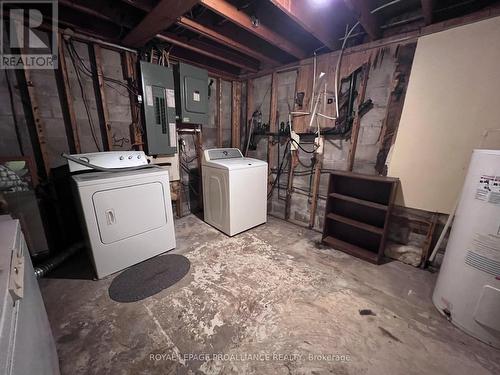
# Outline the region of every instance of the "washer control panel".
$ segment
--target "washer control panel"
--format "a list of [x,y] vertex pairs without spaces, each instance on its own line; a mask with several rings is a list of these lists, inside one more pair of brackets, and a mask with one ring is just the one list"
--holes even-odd
[[[104,168],[122,168],[135,167],[148,164],[146,156],[143,151],[108,151],[106,152],[87,153],[79,154],[72,154],[71,156],[75,157],[85,162]],[[72,161],[68,160],[70,172],[75,172],[85,170],[92,170],[92,168],[87,167]]]
[[220,149],[213,149],[205,150],[204,153],[204,157],[206,161],[226,159],[243,158],[243,156],[240,150],[236,148],[222,148]]

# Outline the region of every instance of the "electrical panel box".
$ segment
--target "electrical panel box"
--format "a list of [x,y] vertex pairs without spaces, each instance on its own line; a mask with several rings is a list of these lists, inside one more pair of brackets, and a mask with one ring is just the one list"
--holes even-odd
[[203,69],[180,62],[175,68],[176,97],[177,101],[177,119],[181,122],[186,123],[206,125],[208,122],[208,71]]
[[141,61],[140,63],[142,82],[145,125],[146,131],[147,151],[149,155],[174,155],[177,151],[176,118],[176,105],[174,76],[172,68]]

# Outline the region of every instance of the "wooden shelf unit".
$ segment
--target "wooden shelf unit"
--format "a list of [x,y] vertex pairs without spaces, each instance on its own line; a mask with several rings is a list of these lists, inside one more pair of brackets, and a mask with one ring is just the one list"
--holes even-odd
[[323,235],[323,243],[331,247],[375,264],[380,264],[383,258],[387,233],[389,217],[393,206],[397,187],[399,179],[389,177],[366,175],[340,171],[335,171],[329,175],[328,197],[326,204]]

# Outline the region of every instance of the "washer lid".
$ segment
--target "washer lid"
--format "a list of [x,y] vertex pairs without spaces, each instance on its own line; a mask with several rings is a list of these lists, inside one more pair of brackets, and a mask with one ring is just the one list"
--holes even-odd
[[72,176],[77,186],[83,186],[103,184],[113,182],[142,179],[147,177],[151,177],[155,176],[160,177],[168,177],[168,171],[160,168],[148,168],[134,171],[114,172],[94,172],[81,174]]
[[210,167],[227,170],[231,171],[232,170],[248,169],[251,168],[263,167],[267,168],[267,162],[258,159],[248,158],[236,158],[232,159],[225,159],[210,161],[205,161],[204,166]]

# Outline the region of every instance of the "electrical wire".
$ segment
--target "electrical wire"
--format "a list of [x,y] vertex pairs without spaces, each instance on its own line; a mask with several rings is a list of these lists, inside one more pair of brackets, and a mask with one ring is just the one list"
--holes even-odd
[[311,151],[304,149],[295,139],[291,138],[290,137],[290,142],[293,142],[296,147],[297,147],[304,152],[311,154],[315,153],[316,151],[319,147],[315,145],[314,149]]
[[[354,24],[354,25],[346,34],[344,38],[337,62],[336,66],[334,87],[335,91],[336,99],[338,98],[340,93],[338,84],[340,79],[340,72],[341,64],[344,52],[347,42],[351,36],[354,30],[360,25],[360,20]],[[383,9],[390,6],[401,2],[403,0],[393,0],[378,7],[369,12],[372,14],[374,14]],[[336,116],[338,117],[340,116],[339,109],[339,101],[335,99],[336,109]]]
[[73,56],[69,51],[68,45],[66,45],[71,60],[74,68],[76,77],[78,82],[81,93],[84,106],[86,112],[91,133],[93,139],[97,149],[100,153],[101,150],[94,126],[93,120],[90,111],[90,109],[82,82],[79,70]]
[[290,141],[289,140],[285,146],[285,149],[283,153],[283,157],[279,167],[276,173],[276,177],[270,190],[267,197],[268,201],[272,196],[273,192],[278,180],[282,173],[283,169],[283,163],[286,161],[288,165],[288,159],[286,156],[288,152],[288,149],[290,145]]

